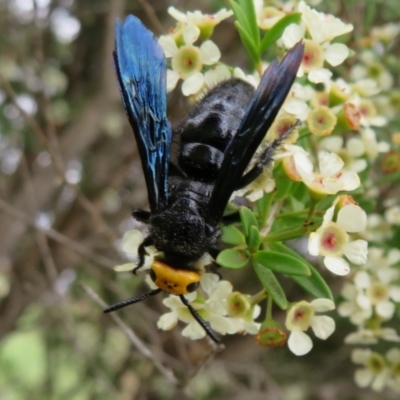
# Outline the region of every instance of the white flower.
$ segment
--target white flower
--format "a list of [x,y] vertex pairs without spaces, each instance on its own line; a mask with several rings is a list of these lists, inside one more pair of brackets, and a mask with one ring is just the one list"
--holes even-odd
[[368,345],[377,344],[380,338],[381,339],[392,342],[400,342],[400,337],[394,328],[389,328],[373,329],[375,330],[361,328],[357,331],[350,334],[345,337],[344,342],[347,344],[353,344]]
[[343,287],[341,293],[345,300],[338,305],[338,314],[344,317],[348,317],[352,323],[356,325],[360,325],[370,318],[372,315],[372,308],[369,301],[365,301],[364,296],[358,286],[352,283],[346,283]]
[[[114,270],[118,272],[130,271],[137,267],[138,248],[144,239],[143,235],[140,231],[136,230],[129,230],[123,235],[121,247],[124,252],[128,253],[128,256],[130,256],[136,261],[115,266]],[[145,248],[147,254],[145,258],[145,262],[141,269],[142,270],[149,269],[154,260],[154,257],[157,253],[160,254],[154,246],[150,246]]]
[[324,138],[320,141],[320,145],[321,149],[328,151],[328,150],[337,154],[341,159],[345,161],[344,169],[353,171],[358,173],[366,169],[368,165],[366,160],[360,157],[364,154],[365,150],[363,143],[361,140],[355,137],[351,138],[346,141],[346,145],[344,145],[344,138],[341,136],[329,136]]
[[391,373],[389,378],[387,382],[387,386],[397,393],[400,392],[400,349],[398,348],[391,348],[386,354],[386,360],[388,361]]
[[[247,315],[243,317],[230,317],[227,308],[227,301],[232,291],[232,286],[230,282],[226,281],[218,281],[218,275],[210,273],[203,274],[200,282],[201,287],[208,297],[206,300],[196,292],[191,293],[185,296],[192,306],[204,320],[208,322],[211,328],[215,331],[223,335],[241,332],[246,332],[252,334],[257,334],[260,324],[254,322],[254,318],[258,316],[260,309],[257,305],[251,309],[251,315]],[[171,329],[176,325],[179,320],[189,325],[182,332],[183,336],[196,340],[205,337],[206,333],[204,330],[191,314],[187,307],[182,303],[181,299],[174,295],[171,295],[162,302],[172,311],[161,316],[157,324],[160,329],[167,330]]]
[[381,90],[390,90],[393,86],[393,77],[380,61],[377,54],[370,50],[364,50],[361,54],[360,58],[362,63],[355,64],[350,71],[350,79],[355,82],[361,79],[369,78],[374,80],[378,85]]
[[350,191],[354,190],[360,186],[360,180],[357,174],[353,171],[342,171],[344,164],[343,160],[335,154],[324,151],[318,153],[319,172],[313,172],[314,167],[308,156],[302,152],[297,152],[293,156],[295,167],[302,180],[310,190],[318,194],[326,195],[327,194],[335,194],[341,190]]
[[158,41],[164,52],[166,58],[171,58],[172,69],[167,69],[167,91],[173,90],[177,82],[180,78],[184,80],[182,87],[182,93],[187,96],[194,94],[199,92],[203,86],[205,77],[201,72],[204,65],[214,65],[219,61],[221,54],[215,43],[210,40],[205,41],[200,47],[194,46],[193,43],[199,38],[200,30],[196,25],[189,23],[183,28],[183,35],[184,45],[178,47],[173,37],[169,35],[161,36]]
[[366,367],[355,371],[355,381],[358,386],[364,388],[370,386],[375,391],[381,391],[386,385],[390,373],[385,358],[378,353],[373,352],[369,349],[355,349],[352,353],[352,361],[356,364],[360,364]]
[[371,248],[370,256],[365,266],[365,270],[357,272],[353,279],[355,285],[357,289],[357,302],[359,306],[365,310],[370,308],[382,320],[387,320],[393,317],[396,307],[396,303],[400,303],[400,285],[398,284],[400,276],[400,271],[394,266],[400,259],[400,252],[396,249],[390,250],[387,255],[383,253],[382,249]]
[[[323,82],[328,83],[332,75],[331,72],[323,67],[324,59],[332,66],[340,65],[349,55],[349,50],[347,46],[341,43],[328,43],[336,37],[352,31],[353,27],[351,24],[346,24],[331,15],[317,12],[303,2],[300,2],[298,9],[302,14],[301,24],[291,24],[285,30],[282,36],[282,41],[286,48],[292,48],[298,41],[303,40],[305,44],[305,51],[302,64],[299,70],[298,76],[302,76],[304,72],[308,72],[308,79],[314,83],[319,83]],[[304,39],[307,31],[312,40]]]
[[233,12],[224,8],[212,15],[208,14],[203,14],[197,10],[193,12],[188,11],[186,14],[181,12],[174,7],[170,6],[168,9],[168,13],[179,22],[190,23],[195,25],[199,27],[207,26],[211,26],[213,27],[219,23],[223,20],[228,18],[233,15]]
[[332,221],[334,214],[335,206],[330,207],[325,213],[322,225],[317,231],[310,234],[308,245],[308,250],[310,254],[316,256],[320,255],[324,256],[324,264],[330,271],[338,275],[347,275],[350,271],[349,263],[341,257],[345,256],[353,263],[357,265],[363,264],[367,261],[368,247],[368,243],[363,240],[350,241],[349,233],[354,233],[362,231],[366,225],[367,219],[365,211],[358,206],[353,204],[349,204],[341,208],[338,213],[336,222]]
[[388,239],[392,238],[392,226],[388,222],[388,221],[378,214],[372,213],[368,215],[367,226],[365,232],[363,232],[362,236],[369,241],[379,242],[383,242]]
[[303,0],[299,4],[299,10],[302,14],[302,18],[312,38],[318,43],[324,43],[332,40],[337,37],[353,31],[353,25],[345,23],[332,15],[323,13],[310,8]]
[[326,299],[317,299],[309,303],[305,301],[301,301],[293,305],[287,313],[285,325],[291,331],[288,342],[289,349],[296,355],[300,356],[308,353],[311,349],[313,345],[311,338],[304,332],[311,327],[317,337],[323,340],[327,339],[332,334],[335,329],[335,322],[331,317],[325,316],[316,316],[315,313],[333,310],[335,307],[334,303],[330,300]]
[[387,209],[385,212],[385,217],[387,221],[391,224],[396,225],[400,225],[400,206],[396,205]]

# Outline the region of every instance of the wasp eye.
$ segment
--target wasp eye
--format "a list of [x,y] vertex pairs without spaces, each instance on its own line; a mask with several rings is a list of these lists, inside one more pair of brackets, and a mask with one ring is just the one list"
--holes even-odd
[[195,291],[199,286],[199,282],[195,282],[191,283],[186,287],[187,293],[190,293]]
[[153,269],[151,269],[150,272],[150,276],[154,283],[155,281],[156,283],[157,277],[157,276]]

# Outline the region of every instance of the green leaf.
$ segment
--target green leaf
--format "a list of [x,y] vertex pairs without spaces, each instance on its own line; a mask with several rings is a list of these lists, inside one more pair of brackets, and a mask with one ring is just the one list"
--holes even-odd
[[226,249],[221,251],[217,257],[216,262],[220,265],[226,268],[238,269],[244,267],[249,261],[249,255],[247,251],[240,249]]
[[239,212],[241,221],[243,228],[244,234],[246,238],[249,236],[250,228],[252,226],[258,227],[257,219],[256,218],[252,211],[248,208],[244,206],[243,206],[239,208]]
[[290,255],[278,252],[272,251],[261,250],[252,256],[252,258],[256,263],[281,274],[293,275],[300,276],[310,276],[311,274],[310,270],[306,262],[299,259],[299,258],[290,256]]
[[236,28],[237,28],[243,44],[245,47],[253,63],[256,65],[261,62],[261,58],[256,45],[248,33],[237,20],[235,23]]
[[306,263],[312,275],[308,277],[294,276],[292,274],[291,278],[309,294],[316,298],[325,298],[329,299],[333,301],[333,296],[329,287],[325,281],[319,273],[311,264],[298,254],[294,251],[281,243],[273,242],[275,243],[270,243],[270,248],[275,251],[279,251],[280,252],[302,260],[302,262]]
[[258,229],[256,226],[252,225],[250,228],[249,234],[247,239],[247,243],[250,253],[253,253],[257,251],[260,245],[260,234]]
[[271,270],[270,270],[262,265],[258,264],[257,262],[253,262],[253,266],[258,277],[260,281],[269,294],[273,300],[280,308],[284,310],[287,308],[288,304],[285,293],[283,289]]
[[301,18],[301,13],[293,13],[284,17],[277,22],[266,34],[263,38],[260,45],[260,55],[265,51],[281,37],[286,27],[293,23],[299,23]]
[[258,23],[253,1],[245,0],[237,0],[238,3],[243,13],[240,20],[246,19],[248,27],[248,32],[256,46],[259,47],[260,39],[260,31],[258,27]]
[[232,225],[228,225],[230,226],[223,226],[222,228],[222,232],[221,241],[224,243],[234,245],[238,245],[245,244],[246,240],[243,234],[239,229]]

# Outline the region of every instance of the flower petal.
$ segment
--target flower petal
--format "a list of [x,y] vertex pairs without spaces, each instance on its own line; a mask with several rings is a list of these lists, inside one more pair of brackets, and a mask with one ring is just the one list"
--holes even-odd
[[310,234],[308,241],[308,252],[313,256],[318,256],[320,251],[320,248],[319,244],[320,240],[320,236],[318,233],[314,232]]
[[180,77],[178,73],[175,70],[167,69],[167,77],[166,82],[167,92],[169,92],[173,90],[175,88],[178,81]]
[[358,364],[366,364],[371,354],[371,350],[369,349],[363,349],[357,348],[359,349],[354,349],[351,354],[351,359],[353,363]]
[[339,210],[337,218],[337,223],[344,229],[348,232],[352,233],[359,232],[363,231],[366,227],[367,223],[367,215],[365,211],[360,207],[354,204],[346,205]]
[[289,349],[296,355],[299,356],[307,354],[311,349],[312,349],[313,345],[311,338],[305,333],[301,331],[292,331],[289,337],[288,344]]
[[341,43],[333,43],[326,48],[324,54],[325,52],[325,58],[328,63],[333,66],[337,66],[343,63],[346,58],[347,58],[349,54],[349,50],[347,46]]
[[174,312],[168,312],[170,313],[163,314],[159,319],[157,323],[157,327],[162,330],[169,330],[176,326],[176,325],[178,321],[178,315]]
[[189,323],[186,328],[182,330],[182,336],[187,337],[193,340],[197,340],[205,337],[206,336],[206,332],[205,331],[200,325],[197,321],[192,321],[194,322]]
[[346,257],[353,263],[357,265],[361,265],[366,263],[368,258],[368,242],[364,240],[360,239],[354,241],[347,244],[346,245],[343,252]]
[[367,369],[359,369],[355,371],[355,373],[354,378],[357,385],[362,388],[365,388],[369,386],[373,379],[373,372]]
[[170,35],[163,35],[159,37],[158,42],[162,49],[163,49],[165,57],[168,58],[172,57],[178,52],[178,48],[175,41],[174,40]]
[[343,160],[339,156],[334,153],[324,151],[320,151],[318,155],[318,159],[320,172],[322,176],[326,177],[330,177],[338,173],[343,168],[344,164]]
[[283,43],[286,48],[291,48],[302,39],[304,38],[305,30],[304,26],[302,26],[298,24],[291,24],[286,27],[286,28],[283,33],[282,38]]
[[385,319],[391,319],[395,311],[395,304],[389,301],[384,301],[386,302],[382,302],[376,305],[376,313],[381,317]]
[[224,65],[217,65],[217,66],[209,70],[204,73],[205,84],[206,84],[208,88],[212,88],[222,81],[227,80],[231,78],[231,74],[228,68]]
[[123,251],[133,254],[137,254],[137,252],[139,245],[143,242],[144,238],[143,234],[140,231],[136,230],[128,230],[123,236],[122,240],[122,244],[121,246]]
[[189,77],[183,82],[182,87],[182,93],[186,96],[188,96],[196,93],[199,92],[204,82],[204,76],[201,72],[197,72]]
[[321,299],[316,299],[312,301],[310,303],[316,312],[324,312],[329,311],[335,309],[335,303],[332,301],[328,299],[324,298],[319,298]]
[[389,292],[390,298],[394,300],[395,302],[400,303],[400,286],[392,286],[389,288]]
[[132,271],[136,266],[136,264],[134,263],[127,263],[119,265],[113,267],[114,271],[119,272],[123,272]]
[[200,47],[200,52],[202,59],[203,64],[207,65],[211,65],[216,63],[220,59],[221,55],[219,48],[217,47],[215,43],[210,40],[206,40]]
[[[235,321],[236,322],[234,318],[229,318],[216,314],[210,314],[209,319],[209,321],[211,328],[217,332],[221,333],[223,335],[236,333],[240,331],[242,327],[242,324],[235,324]],[[237,322],[240,323],[240,319],[237,319]]]
[[197,26],[192,23],[188,23],[185,27],[183,33],[184,41],[186,45],[190,45],[194,43],[198,38],[200,34],[200,30]]
[[317,337],[323,340],[327,339],[334,331],[335,329],[335,322],[331,317],[325,316],[314,316],[311,322],[311,326],[314,332]]
[[328,256],[324,258],[324,264],[328,270],[337,275],[342,276],[349,274],[350,270],[349,264],[342,258],[338,257],[334,257]]
[[343,171],[341,177],[342,186],[342,190],[348,191],[352,191],[356,189],[360,186],[360,179],[356,172],[352,171]]
[[327,69],[323,68],[316,68],[311,71],[308,75],[308,80],[313,83],[321,83],[328,82],[332,76],[332,72]]

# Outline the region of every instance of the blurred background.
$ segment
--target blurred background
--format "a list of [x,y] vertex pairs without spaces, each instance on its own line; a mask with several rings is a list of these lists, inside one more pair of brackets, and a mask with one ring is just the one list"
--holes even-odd
[[[0,400],[41,399],[97,399],[253,399],[283,400],[318,399],[396,399],[392,393],[379,394],[358,388],[353,381],[354,366],[349,359],[351,348],[343,345],[343,337],[353,329],[343,319],[337,318],[337,330],[328,341],[315,341],[313,351],[305,357],[296,357],[285,347],[273,349],[262,348],[250,337],[224,337],[225,350],[215,354],[206,340],[194,342],[181,336],[182,325],[168,332],[156,330],[156,321],[166,310],[160,296],[120,311],[116,320],[102,313],[103,301],[110,304],[148,290],[142,279],[128,274],[116,274],[111,267],[126,261],[118,246],[123,232],[139,226],[130,216],[132,208],[147,208],[147,197],[133,134],[123,111],[112,62],[114,21],[131,13],[136,15],[158,36],[176,24],[166,11],[170,4],[183,11],[199,9],[210,14],[227,5],[224,1],[120,0],[0,0]],[[355,26],[354,37],[361,36],[374,25],[399,21],[400,11],[397,1],[369,1],[337,0],[321,4],[317,9],[328,11]],[[213,39],[221,49],[223,61],[247,68],[246,57],[232,23],[223,22],[216,29]],[[175,91],[169,98],[169,116],[175,126],[188,110],[188,103]],[[252,276],[241,270],[224,274],[241,292],[255,293]],[[342,281],[329,276],[329,282],[337,294]],[[399,43],[392,48],[394,56],[399,56]],[[286,289],[295,296],[297,288]]]

